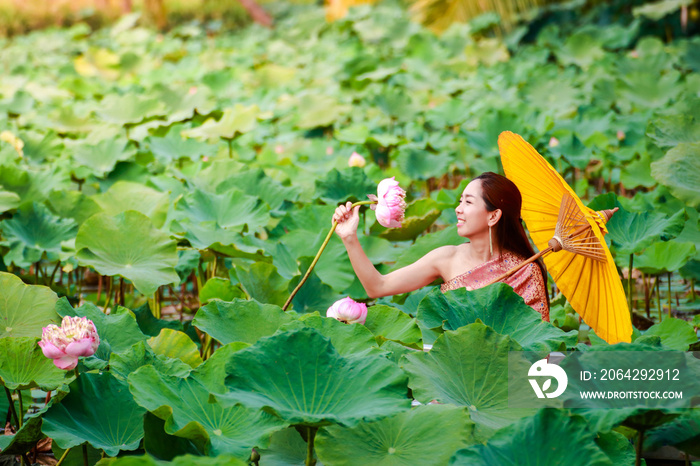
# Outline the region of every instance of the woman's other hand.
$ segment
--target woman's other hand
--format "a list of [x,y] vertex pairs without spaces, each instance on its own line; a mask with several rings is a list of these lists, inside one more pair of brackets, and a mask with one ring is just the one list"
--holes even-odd
[[355,208],[351,209],[353,203],[348,201],[345,205],[338,206],[332,218],[332,220],[338,223],[335,231],[342,240],[356,235],[357,230],[359,223],[359,210],[360,206],[356,206]]

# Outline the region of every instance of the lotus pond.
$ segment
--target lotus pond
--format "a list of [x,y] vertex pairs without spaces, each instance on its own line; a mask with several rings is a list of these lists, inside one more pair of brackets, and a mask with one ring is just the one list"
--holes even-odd
[[[508,355],[523,364],[557,351],[588,352],[594,367],[608,351],[687,352],[691,379],[700,377],[698,329],[700,318],[695,282],[700,276],[700,37],[674,29],[672,19],[619,14],[613,2],[583,14],[530,23],[500,39],[488,36],[480,23],[453,26],[439,37],[408,19],[403,9],[389,5],[353,9],[346,18],[328,24],[318,7],[280,9],[274,30],[253,26],[231,35],[185,24],[163,34],[141,27],[133,14],[99,32],[79,25],[0,40],[0,377],[5,388],[0,407],[8,422],[0,441],[3,464],[122,465],[229,465],[604,464],[637,464],[662,446],[673,447],[683,462],[700,456],[700,411],[671,403],[612,410],[567,408],[566,400],[543,410],[508,407]],[[337,204],[366,200],[382,179],[394,176],[407,191],[406,221],[400,230],[379,227],[371,209],[361,211],[361,244],[383,273],[410,264],[436,246],[459,243],[454,208],[468,179],[486,170],[501,172],[496,140],[504,129],[519,133],[542,153],[591,208],[621,208],[608,224],[607,240],[627,292],[635,328],[631,343],[607,344],[582,322],[551,281],[551,323],[546,322],[506,285],[441,293],[436,285],[401,296],[370,300],[355,276],[342,243],[334,236],[286,313],[282,308],[326,237]],[[71,370],[58,369],[38,345],[43,329],[67,316],[92,320],[101,344]],[[324,315],[333,302],[348,296],[368,304],[366,324],[347,325]]]

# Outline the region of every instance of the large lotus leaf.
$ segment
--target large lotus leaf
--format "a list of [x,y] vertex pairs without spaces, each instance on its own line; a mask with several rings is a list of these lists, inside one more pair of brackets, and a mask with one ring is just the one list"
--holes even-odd
[[694,409],[688,411],[672,421],[655,428],[646,433],[644,439],[644,449],[648,451],[652,451],[657,449],[666,445],[670,445],[690,454],[696,456],[700,455],[700,410]]
[[44,356],[36,338],[29,337],[11,338],[0,338],[0,352],[3,356],[0,360],[0,380],[4,386],[11,390],[24,390],[38,387],[45,391],[52,391],[64,384],[68,384],[74,379],[75,375],[72,371],[67,371],[59,369],[54,365],[52,360]]
[[[347,290],[355,280],[355,274],[352,268],[352,265],[348,259],[347,252],[337,235],[333,235],[323,252],[313,271],[321,281],[336,290]],[[327,231],[320,232],[316,238],[309,231],[301,231],[296,235],[296,239],[302,241],[297,245],[290,247],[290,253],[298,259],[302,264],[307,259],[311,260],[320,247],[315,245],[327,236]],[[304,248],[303,241],[304,236],[307,238],[307,243]],[[287,246],[292,243],[286,242]],[[305,272],[303,266],[301,271]]]
[[333,347],[342,356],[348,356],[352,355],[357,356],[372,354],[383,353],[379,350],[375,339],[372,334],[367,328],[360,324],[346,324],[334,319],[311,314],[303,315],[298,319],[282,325],[279,330],[281,332],[303,328],[312,328],[318,331],[325,337],[329,338]]
[[700,121],[693,115],[676,114],[672,115],[665,115],[650,121],[645,134],[652,139],[660,148],[671,148],[683,143],[693,143],[700,142]]
[[318,127],[322,127],[331,125],[342,115],[346,112],[347,107],[340,104],[332,97],[315,94],[306,94],[299,99],[298,104],[298,111],[299,117],[296,122],[296,126],[301,129],[312,129]]
[[238,341],[253,344],[262,337],[274,334],[280,326],[292,320],[291,316],[287,314],[278,306],[270,304],[263,304],[253,300],[235,299],[231,302],[214,301],[200,308],[193,319],[193,325],[202,331],[207,333],[221,343],[225,344]]
[[[19,196],[20,201],[20,205],[44,201],[51,190],[61,188],[60,184],[52,174],[47,171],[40,172],[27,170],[21,167],[13,165],[0,165],[0,186],[2,186],[4,192],[12,192]],[[8,201],[13,202],[14,197],[10,196]]]
[[272,210],[276,210],[283,206],[285,201],[293,202],[297,200],[299,196],[299,188],[294,186],[284,186],[275,180],[267,176],[262,169],[258,168],[234,174],[219,184],[216,188],[216,192],[220,194],[229,190],[235,188],[251,196],[258,197],[266,202]]
[[61,317],[70,316],[86,317],[94,323],[101,341],[107,343],[112,352],[121,352],[127,350],[136,343],[146,340],[146,336],[141,332],[134,315],[129,309],[119,306],[112,310],[110,314],[106,314],[100,309],[89,301],[82,306],[74,309],[65,298],[61,298],[56,304],[56,311]]
[[111,94],[107,96],[101,101],[97,112],[100,117],[109,122],[121,125],[137,124],[149,118],[164,114],[165,107],[162,102],[152,98],[146,98],[141,96],[136,93],[130,93],[122,96]]
[[159,228],[163,226],[168,209],[169,197],[167,193],[163,193],[138,183],[127,181],[118,181],[111,186],[107,192],[95,195],[92,198],[99,206],[106,215],[113,216],[128,210],[132,210],[137,211],[151,218],[155,226]]
[[332,426],[320,430],[316,440],[317,453],[320,460],[327,464],[340,465],[370,464],[380,466],[413,466],[417,464],[445,464],[459,448],[475,443],[472,437],[473,426],[465,409],[447,405],[426,405],[372,423],[362,423],[352,428]]
[[158,459],[166,461],[171,461],[176,457],[188,454],[199,456],[203,454],[193,441],[188,439],[168,434],[165,430],[165,422],[150,412],[146,412],[144,420],[144,432],[143,447],[146,452]]
[[607,223],[608,237],[611,241],[615,252],[619,255],[627,255],[640,252],[657,241],[668,241],[678,236],[684,228],[687,215],[683,208],[670,217],[660,213],[647,212],[639,213],[632,213],[623,208],[615,199],[600,196],[590,203],[589,207],[596,210],[619,207],[619,209]]
[[126,384],[107,373],[84,373],[70,385],[70,393],[59,403],[51,407],[44,416],[42,431],[64,449],[82,444],[86,441],[96,448],[104,450],[107,455],[116,456],[120,450],[128,451],[137,449],[143,436],[143,417],[146,411],[135,403]]
[[689,345],[698,341],[698,337],[691,324],[684,320],[673,318],[665,318],[662,322],[655,324],[643,333],[646,336],[654,335],[659,337],[662,345],[668,348],[679,351],[688,351]]
[[183,332],[171,329],[165,328],[161,330],[160,334],[147,340],[148,344],[156,355],[164,356],[168,358],[178,359],[194,368],[203,362],[197,346],[190,337]]
[[200,126],[192,129],[183,131],[182,135],[186,137],[211,140],[219,138],[232,139],[238,135],[247,133],[253,130],[257,124],[257,117],[260,111],[257,105],[245,106],[237,103],[234,108],[225,110],[219,121],[213,119],[209,119]]
[[216,145],[206,143],[191,139],[183,139],[176,126],[173,126],[165,137],[149,137],[147,140],[150,150],[158,161],[165,165],[183,159],[188,159],[194,161],[198,161],[202,156],[210,157],[214,156],[217,148]]
[[620,433],[615,431],[598,432],[595,442],[598,446],[609,458],[613,465],[632,465],[635,460],[635,452],[634,447],[626,437]]
[[435,177],[439,177],[446,173],[450,164],[454,159],[445,153],[434,154],[425,150],[420,150],[412,148],[406,148],[401,150],[397,158],[397,162],[402,171],[412,179],[426,180]]
[[21,455],[31,450],[44,436],[41,431],[42,421],[41,413],[30,415],[28,419],[25,419],[21,428],[15,434],[7,434],[0,436],[0,449],[3,455]]
[[0,272],[0,290],[2,290],[2,299],[0,299],[0,338],[11,337],[41,337],[43,327],[53,323],[57,323],[59,319],[54,309],[58,297],[50,288],[43,286],[25,285],[20,278],[10,273]]
[[433,199],[420,199],[410,203],[405,212],[405,217],[401,227],[397,229],[383,229],[380,234],[381,237],[393,241],[402,241],[411,240],[427,230],[440,216],[442,212],[439,208],[439,205]]
[[348,201],[366,201],[369,194],[376,194],[377,186],[370,180],[362,169],[358,167],[350,167],[339,171],[335,169],[331,170],[324,179],[315,181],[316,187],[316,196],[327,203],[332,204],[344,203]]
[[[298,430],[292,426],[272,434],[268,448],[257,450],[261,457],[261,463],[267,466],[305,466],[308,446]],[[316,466],[323,466],[323,463],[319,461]]]
[[634,7],[632,11],[634,16],[643,16],[648,18],[653,21],[659,21],[666,15],[677,12],[682,7],[692,4],[692,0],[666,0],[656,2],[646,3],[640,6]]
[[175,458],[170,462],[157,460],[150,456],[127,456],[116,458],[105,458],[98,462],[95,466],[164,466],[168,465],[173,466],[247,466],[248,463],[230,455],[220,455],[216,457],[202,456],[194,456],[189,454]]
[[219,277],[211,277],[205,284],[199,292],[200,303],[206,304],[210,301],[217,299],[223,301],[231,301],[236,298],[244,298],[245,294],[240,287],[234,286],[231,282],[231,280]]
[[18,207],[21,203],[19,195],[13,192],[0,189],[0,212],[4,212],[14,208]]
[[[328,285],[322,282],[317,274],[312,271],[303,286],[297,292],[292,301],[292,309],[298,313],[305,313],[318,312],[323,315],[329,307],[341,297]],[[289,286],[290,293],[294,289],[301,279],[302,275],[298,275],[290,281]],[[303,267],[308,269],[308,265],[312,259],[308,258],[302,258],[301,262],[306,262]]]
[[132,282],[137,290],[148,297],[160,286],[179,282],[179,278],[174,268],[178,260],[175,242],[171,240],[167,234],[155,228],[149,218],[139,212],[129,210],[112,217],[105,214],[97,214],[88,219],[79,229],[76,240],[77,257],[81,265],[94,267],[100,274],[109,276],[120,275]]
[[139,368],[146,365],[152,365],[160,374],[170,375],[180,377],[185,377],[192,371],[192,367],[179,359],[174,359],[164,356],[155,354],[154,351],[144,342],[142,341],[135,344],[127,350],[119,353],[112,353],[109,360],[110,372],[116,377],[122,380],[126,381],[128,376]]
[[54,216],[45,206],[37,203],[33,203],[22,208],[11,218],[0,222],[3,239],[0,243],[10,248],[3,260],[8,264],[13,263],[19,267],[26,268],[42,259],[45,252],[48,261],[54,261],[58,259],[61,252],[61,242],[73,239],[77,231],[77,224],[71,219],[66,219]]
[[249,409],[225,399],[210,401],[210,390],[194,377],[182,378],[160,374],[153,366],[145,366],[128,376],[129,384],[135,400],[139,404],[166,421],[165,428],[167,433],[190,439],[206,448],[212,456],[223,453],[228,453],[245,460],[250,456],[251,449],[256,446],[267,446],[269,434],[286,426],[284,422],[273,416],[260,410]]
[[375,336],[380,344],[385,341],[389,340],[399,342],[405,345],[417,345],[421,340],[421,332],[415,319],[395,308],[385,305],[375,305],[368,308],[367,316],[365,325]]
[[88,218],[94,214],[100,212],[101,209],[94,199],[79,191],[52,191],[46,202],[50,210],[56,215],[64,219],[69,218],[74,219],[80,226]]
[[413,263],[435,248],[445,245],[458,245],[464,243],[465,239],[457,234],[457,226],[451,226],[437,232],[427,234],[416,239],[415,243],[403,252],[397,260],[392,270],[400,268]]
[[595,443],[595,433],[590,431],[585,419],[578,415],[571,416],[562,410],[544,408],[532,417],[526,418],[499,431],[484,445],[476,445],[458,451],[450,461],[450,465],[479,465],[490,466],[495,464],[519,466],[524,464],[523,460],[530,464],[552,465],[556,464],[576,466],[609,465],[613,464],[607,456]]
[[689,205],[695,207],[700,206],[700,142],[693,143],[681,143],[666,153],[663,158],[651,164],[652,172],[652,176],[662,184],[668,187],[673,195],[684,201]]
[[193,223],[208,222],[231,232],[240,232],[246,225],[250,231],[255,231],[266,225],[269,219],[268,208],[259,198],[247,195],[237,189],[231,189],[220,194],[207,193],[198,189],[187,195],[178,202],[175,208],[177,217],[189,219]]
[[[232,355],[227,365],[226,385],[230,390],[226,396],[252,408],[262,408],[277,415],[291,424],[314,425],[326,425],[334,423],[353,427],[362,420],[370,421],[406,410],[411,402],[406,396],[406,376],[395,364],[380,356],[341,357],[328,340],[314,329],[304,328],[263,338],[251,347],[239,351]],[[266,370],[265,378],[258,376],[261,366]]]
[[659,242],[655,243],[646,249],[640,256],[635,259],[635,268],[647,273],[654,274],[658,274],[666,272],[673,272],[678,270],[689,260],[696,254],[696,248],[694,243],[682,243],[670,241],[668,242]]
[[643,108],[656,108],[665,106],[669,100],[674,99],[683,88],[679,83],[680,73],[674,70],[668,71],[659,76],[658,72],[647,70],[639,70],[638,72],[621,76],[618,82],[617,90],[619,97],[617,102],[626,105],[634,104]]
[[135,155],[135,150],[127,147],[128,142],[124,139],[120,138],[113,138],[100,141],[94,144],[81,144],[76,146],[72,156],[73,159],[81,165],[90,168],[93,174],[99,177],[103,177],[112,171],[118,162],[128,160]]
[[484,288],[468,291],[464,288],[443,293],[436,289],[429,293],[420,303],[418,310],[418,319],[429,328],[441,327],[447,330],[455,330],[461,327],[475,322],[479,319],[500,334],[508,335],[526,350],[547,352],[575,346],[578,339],[576,331],[566,333],[543,320],[541,314],[525,304],[523,298],[513,291],[508,284],[498,283]]
[[247,269],[240,267],[237,268],[237,275],[245,291],[254,299],[262,303],[274,304],[278,306],[283,306],[289,296],[288,283],[277,271],[274,265],[262,262],[256,262]]
[[[521,406],[527,406],[524,402],[532,391],[527,384],[523,382],[523,390],[515,390],[512,385],[509,401],[509,351],[519,351],[521,347],[507,336],[498,334],[490,328],[480,323],[474,323],[453,331],[447,331],[437,339],[429,353],[418,352],[404,355],[402,367],[409,375],[414,398],[424,404],[434,399],[439,402],[468,407],[471,418],[480,428],[479,436],[488,435],[490,430],[504,427],[523,417],[535,413],[532,409],[509,408],[509,402]],[[526,374],[530,365],[521,354],[516,354],[510,363],[510,369]]]
[[[202,364],[197,367],[192,373],[192,377],[208,388],[211,393],[224,393],[226,389],[224,382],[226,375],[226,365],[231,355],[236,352],[242,349],[250,346],[250,344],[242,342],[233,342],[220,347]],[[168,375],[177,375],[175,374],[165,374]]]

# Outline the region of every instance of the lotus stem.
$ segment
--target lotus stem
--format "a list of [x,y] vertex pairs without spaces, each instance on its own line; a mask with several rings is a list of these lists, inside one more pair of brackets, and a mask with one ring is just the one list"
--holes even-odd
[[24,413],[22,397],[22,394],[19,388],[16,392],[18,396],[19,404],[19,411],[20,409],[19,415],[17,419],[18,423],[18,429],[21,429]]
[[315,466],[316,462],[314,458],[314,444],[315,436],[317,432],[318,428],[316,427],[307,427],[307,454],[305,464],[305,466]]
[[109,304],[111,300],[111,297],[113,289],[113,279],[112,277],[108,277],[109,284],[108,286],[108,290],[104,307],[104,312],[106,315]]
[[659,278],[658,274],[655,278],[655,280],[654,285],[656,289],[656,297],[658,314],[659,320],[659,324],[662,320],[662,312],[660,294],[660,285]]
[[671,283],[672,272],[668,272],[668,276],[667,274],[668,280],[668,317],[672,317],[671,316],[672,298]]
[[8,399],[10,411],[15,421],[15,425],[19,426],[18,416],[17,415],[11,393],[7,387],[5,386],[4,388]]
[[693,301],[695,301],[695,286],[694,288],[695,283],[695,279],[693,278],[692,277],[690,282],[691,292],[691,296]]
[[[331,238],[337,226],[337,222],[334,221],[331,228],[324,241],[311,264],[310,265],[305,274],[293,291],[285,303],[282,309],[286,312],[294,297],[308,278],[321,255]],[[360,201],[353,204],[350,209],[360,205],[366,205],[375,204],[377,201]]]
[[644,434],[644,430],[639,430],[638,433],[636,449],[636,453],[635,466],[641,466],[641,455],[643,446]]
[[82,450],[83,462],[84,466],[89,466],[88,463],[87,444],[87,442],[82,444]]
[[71,448],[67,448],[64,452],[59,460],[56,464],[55,466],[61,466],[61,465]]
[[633,280],[632,282],[633,259],[634,255],[630,254],[629,262],[628,277],[628,300],[630,316],[632,319],[633,311],[633,306],[634,302],[633,297]]

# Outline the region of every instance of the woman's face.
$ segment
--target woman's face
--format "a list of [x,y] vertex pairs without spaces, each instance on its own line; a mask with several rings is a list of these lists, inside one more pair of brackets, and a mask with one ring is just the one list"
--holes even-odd
[[485,203],[482,196],[481,180],[474,180],[467,185],[463,192],[458,205],[455,209],[457,220],[458,234],[463,237],[469,237],[476,234],[488,231],[489,212],[487,211]]

